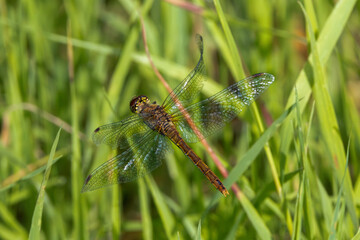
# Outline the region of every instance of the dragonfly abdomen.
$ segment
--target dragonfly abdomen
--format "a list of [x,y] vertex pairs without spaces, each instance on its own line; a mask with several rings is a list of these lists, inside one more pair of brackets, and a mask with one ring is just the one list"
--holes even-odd
[[178,132],[173,126],[169,125],[167,128],[163,129],[163,134],[165,135],[182,150],[185,155],[193,161],[193,162],[208,179],[221,193],[225,196],[229,194],[227,190],[221,181],[201,159],[186,143],[181,137]]

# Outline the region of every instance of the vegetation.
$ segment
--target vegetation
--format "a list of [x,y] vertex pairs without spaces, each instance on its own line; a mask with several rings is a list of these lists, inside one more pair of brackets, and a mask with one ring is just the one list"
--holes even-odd
[[[0,0],[0,103],[1,125],[0,158],[0,239],[275,239],[360,239],[359,227],[360,171],[360,107],[360,41],[360,4],[355,0],[329,1],[226,1],[134,0],[106,1],[87,0],[73,1],[12,1]],[[84,193],[80,193],[85,177],[95,168],[116,154],[107,145],[95,146],[91,141],[90,135],[96,127],[119,120],[129,115],[129,101],[133,96],[143,94],[160,104],[168,93],[151,66],[145,51],[146,45],[156,68],[173,88],[191,71],[199,58],[195,37],[197,33],[203,36],[207,80],[202,90],[202,99],[245,77],[260,72],[268,72],[276,77],[275,83],[245,112],[221,131],[208,139],[210,146],[230,174],[224,181],[230,193],[226,198],[216,191],[196,167],[175,147],[161,167],[140,180]],[[196,153],[224,180],[202,143],[191,145]],[[143,40],[142,28],[146,31],[147,44]]]

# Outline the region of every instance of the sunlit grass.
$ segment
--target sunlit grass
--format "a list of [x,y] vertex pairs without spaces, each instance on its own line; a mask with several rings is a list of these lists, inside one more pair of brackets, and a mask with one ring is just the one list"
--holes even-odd
[[[304,0],[304,9],[296,2],[240,1],[196,1],[183,5],[178,1],[64,1],[0,1],[0,106],[1,120],[0,169],[0,239],[100,239],[253,239],[350,239],[358,232],[360,188],[359,163],[360,152],[359,51],[358,31],[360,27],[359,10],[355,0],[346,0],[334,2]],[[98,126],[122,119],[130,114],[129,101],[133,96],[143,94],[160,104],[168,94],[154,73],[144,51],[139,14],[143,16],[150,53],[154,63],[171,87],[175,87],[194,67],[198,58],[195,34],[202,34],[204,41],[204,55],[207,79],[202,90],[203,97],[209,96],[246,76],[261,72],[269,72],[275,76],[275,82],[257,101],[255,105],[208,140],[215,153],[229,172],[229,178],[220,177],[231,193],[229,197],[223,198],[190,161],[175,147],[162,166],[146,177],[137,181],[80,194],[85,175],[116,154],[106,146],[96,146],[90,142],[90,134]],[[201,144],[191,144],[195,152],[220,176],[219,172]],[[235,183],[239,190],[235,193],[229,189]],[[64,130],[58,135],[59,128]]]

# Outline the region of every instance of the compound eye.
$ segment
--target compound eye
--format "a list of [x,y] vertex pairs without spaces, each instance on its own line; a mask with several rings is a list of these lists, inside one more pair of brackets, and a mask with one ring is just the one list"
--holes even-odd
[[136,113],[136,111],[138,104],[141,100],[141,98],[139,96],[135,96],[135,98],[134,96],[130,102],[130,110],[134,113]]
[[148,97],[147,97],[143,95],[139,96],[133,97],[131,101],[130,102],[130,109],[133,113],[137,113],[139,105],[141,105],[143,103],[148,103],[149,101]]

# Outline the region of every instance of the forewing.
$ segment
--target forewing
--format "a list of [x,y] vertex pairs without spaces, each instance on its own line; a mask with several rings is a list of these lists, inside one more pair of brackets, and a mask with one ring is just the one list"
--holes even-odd
[[135,143],[131,144],[130,148],[104,163],[92,172],[87,178],[83,187],[82,192],[94,190],[111,184],[129,182],[141,177],[157,168],[161,163],[167,150],[171,149],[170,142],[166,137],[150,129],[143,137],[142,139]]
[[197,34],[197,39],[198,45],[200,52],[200,58],[196,66],[179,85],[175,88],[171,94],[169,94],[162,105],[166,111],[170,114],[178,110],[178,106],[175,102],[173,98],[176,98],[180,102],[183,107],[187,106],[192,103],[192,102],[202,89],[205,78],[203,78],[204,69],[203,54],[203,41],[201,36]]
[[[209,98],[188,107],[186,110],[193,122],[204,138],[212,134],[222,127],[240,113],[244,109],[248,106],[262,93],[272,84],[275,79],[273,75],[266,73],[259,73],[244,79],[232,85]],[[172,115],[174,123],[184,140],[191,143],[201,140],[196,134],[180,111]]]
[[135,115],[121,121],[101,126],[94,130],[92,137],[93,141],[98,145],[104,143],[110,146],[115,149],[115,148],[119,148],[123,149],[128,148],[130,143],[139,141],[149,129],[149,128],[138,115]]

